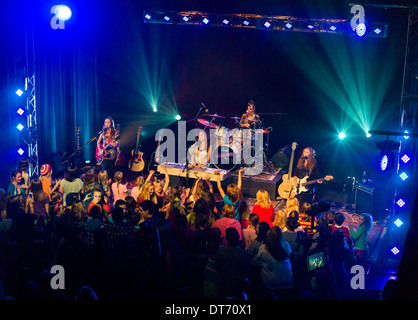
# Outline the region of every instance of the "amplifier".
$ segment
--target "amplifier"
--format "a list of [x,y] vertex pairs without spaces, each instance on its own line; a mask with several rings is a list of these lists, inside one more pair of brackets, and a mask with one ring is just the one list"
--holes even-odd
[[374,211],[374,195],[375,189],[372,187],[358,182],[355,188],[355,212],[358,214],[364,213],[368,213],[372,215],[373,217]]

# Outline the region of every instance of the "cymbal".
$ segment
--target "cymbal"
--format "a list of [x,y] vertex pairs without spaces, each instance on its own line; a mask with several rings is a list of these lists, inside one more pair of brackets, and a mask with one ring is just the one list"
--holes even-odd
[[210,126],[210,128],[217,128],[217,125],[214,123],[213,123],[201,118],[198,118],[197,121],[203,125],[206,126]]
[[226,118],[223,116],[221,116],[215,113],[216,114],[208,114],[208,116],[210,116],[220,118]]
[[230,119],[234,119],[238,120],[242,118],[238,117],[230,117]]

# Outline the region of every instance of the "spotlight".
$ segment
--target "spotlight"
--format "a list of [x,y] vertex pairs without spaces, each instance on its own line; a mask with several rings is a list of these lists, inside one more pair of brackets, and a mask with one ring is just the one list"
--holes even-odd
[[340,132],[338,135],[339,139],[344,139],[346,136],[344,132]]
[[225,25],[228,25],[229,24],[229,20],[225,19],[221,22]]
[[391,250],[391,252],[395,255],[397,255],[400,251],[397,247],[393,247]]
[[180,120],[181,118],[181,116],[180,115],[176,115],[175,118],[176,120]]
[[357,35],[360,37],[364,36],[364,35],[366,32],[366,28],[365,24],[359,23],[361,24],[358,24],[355,30]]
[[25,110],[23,108],[19,107],[16,112],[19,116],[22,116],[25,112]]
[[205,18],[202,20],[203,23],[207,25],[209,23],[209,19]]
[[17,151],[17,153],[21,156],[26,152],[21,148],[20,147]]
[[267,21],[264,23],[264,25],[267,29],[268,28],[271,26],[271,23]]
[[165,15],[163,19],[167,22],[170,21],[170,17],[166,16]]
[[245,26],[249,26],[250,22],[246,20],[244,20],[243,23]]
[[379,160],[379,167],[381,171],[381,172],[385,172],[389,171],[394,168],[395,164],[395,155],[393,151],[392,150],[400,149],[399,148],[400,144],[399,143],[392,140],[383,140],[385,141],[376,142],[376,147],[381,150],[381,152]]
[[402,198],[398,199],[400,200],[397,200],[396,204],[401,208],[406,204]]
[[401,158],[401,159],[405,164],[410,161],[410,159],[407,154],[404,154]]
[[404,172],[403,172],[399,175],[400,177],[404,182],[408,177],[408,175]]
[[329,29],[332,31],[335,31],[337,28],[336,27],[332,25]]
[[19,123],[17,126],[17,128],[19,131],[23,131],[21,130],[25,127],[23,125]]
[[153,112],[157,112],[157,108],[155,107],[153,107]]
[[187,22],[191,19],[189,17],[185,16],[181,19],[185,22]]
[[370,138],[371,136],[371,134],[370,133],[366,133],[366,138]]
[[68,6],[64,5],[58,5],[55,10],[55,14],[59,20],[66,21],[70,19],[72,15],[71,9]]
[[150,20],[151,19],[151,15],[149,14],[145,14],[145,16],[144,16],[146,20]]
[[403,223],[400,219],[396,219],[394,222],[395,225],[399,228]]
[[23,92],[21,89],[18,89],[16,92],[17,95],[20,96],[24,93]]
[[288,22],[288,23],[285,24],[285,27],[290,30],[292,28],[292,24]]
[[[406,140],[410,137],[407,135],[405,135],[404,138]],[[410,133],[406,130],[403,132],[406,134]]]
[[373,32],[378,35],[383,31],[379,28],[375,28]]

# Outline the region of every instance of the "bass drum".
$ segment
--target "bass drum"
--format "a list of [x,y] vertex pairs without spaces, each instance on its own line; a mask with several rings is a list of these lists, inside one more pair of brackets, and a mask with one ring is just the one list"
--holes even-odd
[[241,164],[241,154],[236,146],[232,145],[222,145],[217,147],[211,152],[210,163],[220,170],[233,170],[237,164]]

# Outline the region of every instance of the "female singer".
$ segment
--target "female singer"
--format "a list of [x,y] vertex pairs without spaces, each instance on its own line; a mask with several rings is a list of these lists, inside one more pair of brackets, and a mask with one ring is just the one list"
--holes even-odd
[[[97,153],[103,157],[102,162],[102,169],[107,171],[110,178],[113,178],[115,164],[118,153],[119,141],[118,143],[117,137],[119,137],[119,132],[115,128],[114,121],[111,117],[107,117],[104,122],[103,130],[99,137],[97,141]],[[106,150],[103,149],[106,148]]]

